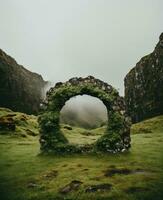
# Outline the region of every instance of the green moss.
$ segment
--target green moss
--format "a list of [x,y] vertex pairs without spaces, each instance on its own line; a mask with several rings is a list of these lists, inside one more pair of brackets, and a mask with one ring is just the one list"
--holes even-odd
[[[99,85],[84,81],[74,85],[70,83],[68,85],[67,83],[53,89],[51,93],[47,97],[48,102],[44,111],[40,116],[39,119],[41,139],[41,149],[47,151],[51,151],[58,152],[57,149],[58,146],[57,143],[63,146],[66,145],[62,150],[68,148],[67,144],[68,142],[66,138],[60,129],[59,120],[60,111],[65,104],[67,100],[68,100],[72,97],[85,94],[99,98],[103,102],[107,109],[108,115],[108,123],[105,135],[101,137],[97,143],[94,143],[92,151],[104,151],[117,152],[123,150],[121,149],[126,149],[127,145],[129,146],[130,141],[129,137],[130,131],[130,125],[127,121],[124,115],[124,102],[119,103],[120,98],[117,91],[113,88],[107,91],[101,88],[101,82],[99,87]],[[123,145],[124,137],[126,137],[127,144]],[[76,150],[77,152],[79,148],[76,144]],[[73,145],[73,150],[75,147],[75,145]],[[128,133],[128,135],[123,133]]]

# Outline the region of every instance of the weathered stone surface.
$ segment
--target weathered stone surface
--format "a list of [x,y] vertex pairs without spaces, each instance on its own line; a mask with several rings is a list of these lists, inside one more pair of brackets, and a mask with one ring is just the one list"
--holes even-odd
[[66,194],[71,192],[74,191],[78,190],[80,186],[82,183],[83,182],[76,180],[71,181],[69,184],[68,184],[59,190],[60,193],[62,194]]
[[0,117],[0,130],[4,130],[15,131],[16,127],[16,125],[14,120],[13,117],[12,119],[13,115],[8,115]]
[[150,54],[142,58],[136,65],[127,75],[125,78],[125,98],[127,109],[128,114],[131,116],[133,122],[138,122],[144,119],[163,114],[163,32],[160,36],[158,44],[156,46],[154,51]]
[[88,193],[100,192],[109,191],[112,189],[112,185],[108,183],[103,183],[105,184],[92,185],[87,188],[86,188],[85,192]]
[[29,114],[33,113],[37,113],[42,99],[42,91],[46,83],[41,76],[35,73],[33,73],[29,71],[22,66],[18,64],[15,60],[0,49],[0,106],[2,107],[6,107],[12,109],[13,111],[17,111],[24,112]]
[[[52,88],[48,92],[45,101],[42,106],[42,113],[39,117],[40,131],[41,138],[40,136],[41,149],[42,151],[62,153],[67,152],[80,152],[99,151],[110,152],[114,153],[122,151],[130,147],[130,118],[126,115],[125,108],[124,100],[112,86],[102,81],[91,76],[84,78],[79,78],[75,77],[64,83],[58,83]],[[62,133],[60,127],[59,119],[60,117],[60,112],[62,108],[69,99],[75,96],[85,94],[99,98],[103,102],[107,109],[108,117],[108,123],[106,133],[91,146],[84,146],[80,147],[68,144],[68,141]]]

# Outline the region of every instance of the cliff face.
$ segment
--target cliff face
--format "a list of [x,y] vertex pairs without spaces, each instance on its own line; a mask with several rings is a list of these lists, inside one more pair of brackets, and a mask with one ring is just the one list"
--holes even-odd
[[127,108],[128,114],[132,117],[132,121],[134,122],[138,122],[144,119],[162,114],[163,114],[163,32],[160,36],[158,44],[156,46],[154,51],[150,54],[142,58],[136,65],[127,75],[125,78],[125,97]]
[[30,114],[37,113],[42,99],[42,94],[44,86],[45,88],[46,83],[41,76],[36,73],[33,73],[29,71],[22,66],[17,64],[17,62],[11,57],[1,50],[0,51],[0,107],[6,107],[16,111],[24,112]]

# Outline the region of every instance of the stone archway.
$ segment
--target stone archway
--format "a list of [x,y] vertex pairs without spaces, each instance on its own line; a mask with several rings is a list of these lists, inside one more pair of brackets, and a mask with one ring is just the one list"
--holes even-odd
[[[40,138],[41,150],[47,152],[56,152],[60,153],[71,152],[87,152],[93,151],[114,152],[118,152],[126,150],[130,147],[130,118],[126,114],[125,109],[124,100],[112,86],[102,81],[91,76],[84,78],[73,78],[68,81],[64,83],[59,82],[54,87],[50,89],[47,93],[46,99],[42,106],[42,111],[39,117],[40,133]],[[99,98],[103,102],[107,109],[108,117],[108,123],[107,128],[105,134],[92,145],[87,145],[83,146],[73,145],[69,144],[67,140],[60,129],[60,121],[59,123],[61,109],[65,105],[66,101],[75,96],[85,94]]]

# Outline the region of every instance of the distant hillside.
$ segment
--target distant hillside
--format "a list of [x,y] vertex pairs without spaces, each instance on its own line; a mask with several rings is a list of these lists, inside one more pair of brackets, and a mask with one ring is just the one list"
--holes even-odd
[[84,95],[80,96],[80,95],[73,98],[66,102],[66,104],[61,111],[61,123],[68,124],[72,126],[76,126],[88,129],[91,129],[103,126],[106,123],[107,119],[107,111],[105,106],[98,98],[92,97],[88,95]]
[[38,112],[40,103],[41,102],[43,89],[45,87],[46,83],[43,79],[41,75],[32,72],[26,69],[22,66],[17,63],[12,57],[8,56],[5,52],[0,49],[0,106],[9,108],[15,111],[17,111],[24,112],[29,114]]

